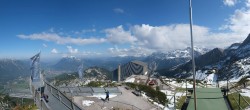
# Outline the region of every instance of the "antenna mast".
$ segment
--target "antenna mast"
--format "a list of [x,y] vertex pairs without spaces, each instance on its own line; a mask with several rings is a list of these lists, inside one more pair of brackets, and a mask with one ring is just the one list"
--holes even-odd
[[189,7],[190,21],[190,27],[191,41],[191,46],[192,50],[191,48],[192,53],[191,51],[192,55],[192,64],[193,78],[193,87],[194,101],[194,106],[195,110],[197,110],[196,95],[196,82],[195,75],[196,77],[195,68],[194,51],[193,40],[193,35],[192,28],[193,30],[192,24],[193,26],[192,15],[192,7],[191,0],[189,0]]

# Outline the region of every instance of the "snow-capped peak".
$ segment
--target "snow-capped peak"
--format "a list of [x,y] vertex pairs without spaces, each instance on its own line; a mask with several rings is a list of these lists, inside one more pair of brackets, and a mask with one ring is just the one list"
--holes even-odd
[[[153,53],[148,57],[152,57],[156,59],[167,59],[182,58],[191,58],[191,49],[192,48],[188,47],[184,49],[178,49],[173,51],[165,52],[167,53],[157,52]],[[195,56],[198,56],[203,54],[209,51],[209,49],[203,48],[194,47],[194,52]]]

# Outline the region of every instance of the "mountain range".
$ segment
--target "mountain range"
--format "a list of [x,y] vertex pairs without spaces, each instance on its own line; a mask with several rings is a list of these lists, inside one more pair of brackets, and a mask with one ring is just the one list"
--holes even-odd
[[[157,52],[153,53],[147,57],[143,60],[144,62],[149,63],[153,61],[155,61],[156,62],[158,66],[157,69],[168,69],[177,66],[181,64],[183,64],[191,60],[191,48],[189,47],[185,49],[180,49],[164,53],[162,52]],[[199,48],[195,47],[194,50],[194,56],[197,57],[204,54],[205,53],[209,51],[209,49],[205,48]]]
[[16,78],[20,76],[26,76],[30,75],[29,62],[25,61],[10,59],[0,59],[0,82],[3,82],[4,83],[8,81]]
[[[163,53],[164,52],[155,52],[148,56],[140,57],[135,57],[131,56],[125,57],[119,57],[97,58],[89,58],[81,59],[74,57],[65,57],[63,58],[53,65],[49,64],[41,63],[41,67],[50,68],[50,70],[61,71],[69,71],[74,72],[78,71],[78,66],[82,64],[84,70],[90,67],[96,67],[105,69],[108,71],[112,71],[117,68],[118,64],[124,64],[131,61],[135,60],[139,60],[148,63],[154,61],[158,64],[157,72],[164,76],[179,77],[187,77],[191,75],[191,67],[192,69],[191,60],[191,53],[190,55],[191,48],[186,48],[184,49],[180,49]],[[220,74],[219,76],[221,79],[225,79],[225,76],[230,76],[231,78],[238,77],[244,75],[249,75],[248,64],[250,64],[250,33],[247,38],[241,43],[235,43],[228,47],[223,49],[221,48],[208,49],[206,48],[199,48],[195,47],[194,49],[196,68],[196,70],[206,70],[216,68]],[[14,60],[8,59],[0,59],[0,75],[1,81],[5,81],[10,79],[15,78],[21,75],[30,75],[29,66],[29,61]]]
[[[219,77],[220,80],[224,80],[228,78],[233,79],[231,78],[236,79],[240,77],[247,76],[249,75],[250,71],[250,33],[247,38],[242,42],[244,43],[237,43],[233,44],[227,48],[223,49],[219,48],[215,48],[208,52],[195,58],[195,62],[196,70],[203,70],[201,71],[212,69],[216,69],[218,73]],[[191,60],[186,63],[174,68],[168,69],[162,69],[157,71],[162,75],[177,77],[183,77],[183,78],[187,77],[191,75],[192,65],[192,64]]]
[[[117,68],[119,64],[123,64],[134,60],[139,60],[148,63],[155,61],[158,65],[158,69],[166,68],[170,68],[177,65],[182,64],[190,60],[191,58],[190,54],[191,48],[187,48],[185,49],[181,49],[168,52],[167,53],[159,52],[152,53],[151,55],[144,57],[135,57],[131,56],[123,57],[114,57],[104,58],[80,59],[73,57],[66,57],[62,58],[59,62],[52,66],[52,68],[56,70],[60,70],[77,71],[78,66],[82,64],[84,69],[95,66],[104,68],[110,71],[112,71]],[[194,51],[196,57],[201,55],[207,52],[209,50],[205,48],[195,48]]]
[[[159,52],[152,53],[151,55],[144,57],[135,57],[131,56],[123,57],[116,57],[100,58],[96,58],[80,59],[73,56],[65,57],[61,59],[56,63],[52,65],[47,63],[41,62],[41,68],[46,70],[47,69],[51,71],[55,71],[70,72],[74,72],[78,71],[78,67],[82,64],[83,64],[83,69],[89,69],[89,67],[96,67],[100,68],[107,69],[107,71],[111,71],[115,70],[118,66],[120,64],[124,64],[131,61],[135,60],[139,60],[148,63],[155,61],[158,65],[158,69],[165,68],[170,68],[177,65],[182,64],[190,60],[190,48],[186,48],[187,49],[181,49],[165,53]],[[27,59],[27,61],[6,59],[2,59],[1,61],[0,59],[0,77],[3,78],[10,80],[19,76],[25,75],[29,75],[30,73],[29,69],[30,63]],[[201,48],[195,48],[195,56],[198,56],[204,54],[209,49]],[[10,77],[9,74],[14,74]],[[110,76],[109,74],[106,76]]]
[[100,80],[105,79],[103,80],[107,79],[111,79],[112,77],[112,72],[106,69],[98,67],[90,67],[86,69],[85,69],[83,73],[85,78],[95,78]]
[[134,60],[140,60],[144,58],[139,57],[135,57],[129,56],[127,57],[117,57],[99,58],[89,58],[81,59],[74,57],[65,57],[61,59],[54,65],[53,64],[51,69],[53,69],[58,71],[62,70],[67,71],[77,71],[77,69],[79,66],[79,65],[83,64],[83,69],[87,69],[89,67],[95,67],[93,66],[104,68],[110,71],[111,71],[117,68],[119,64],[127,63],[128,62]]

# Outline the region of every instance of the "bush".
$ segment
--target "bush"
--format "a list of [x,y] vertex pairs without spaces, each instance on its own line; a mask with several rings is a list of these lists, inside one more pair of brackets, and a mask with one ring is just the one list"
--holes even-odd
[[157,93],[157,96],[156,96],[160,104],[161,103],[162,105],[166,105],[164,104],[168,101],[165,99],[167,99],[165,94],[163,92],[159,91],[155,92]]
[[[8,110],[11,108],[11,110],[35,110],[36,108],[35,104],[34,106],[34,101],[33,99],[29,99],[23,98],[24,99],[20,98],[11,97],[8,95],[1,95],[2,98],[0,98],[0,102],[7,103],[9,108],[9,109],[8,108],[5,108],[6,110],[8,109]],[[21,105],[23,106],[20,106]]]
[[178,83],[181,83],[182,81],[182,79],[176,79],[177,84]]
[[156,91],[160,91],[160,87],[158,86],[156,86]]
[[184,103],[185,103],[186,97],[187,96],[182,96],[178,99],[176,108],[179,109],[181,109]]
[[146,94],[148,96],[155,101],[163,105],[165,105],[166,101],[167,102],[166,98],[167,99],[165,94],[160,91],[159,92],[159,88],[158,86],[158,90],[156,90],[149,86],[145,85],[130,83],[126,83],[127,87],[128,85],[129,87],[134,89],[137,88],[141,91],[144,91]]
[[116,87],[118,85],[115,83],[108,83],[108,84],[104,86],[106,87]]
[[105,83],[99,81],[95,82],[97,81],[92,81],[86,85],[89,87],[99,87],[105,84]]
[[133,89],[135,89],[136,88],[136,84],[132,83],[126,83],[126,85]]
[[62,74],[61,74],[57,76],[53,79],[57,80],[55,81],[55,85],[58,86],[62,84],[66,84],[66,85],[72,80],[76,79],[78,77],[78,73],[64,73]]

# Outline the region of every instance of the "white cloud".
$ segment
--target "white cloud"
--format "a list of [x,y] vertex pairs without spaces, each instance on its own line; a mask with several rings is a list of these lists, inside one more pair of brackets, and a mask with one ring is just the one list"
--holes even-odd
[[41,33],[37,33],[29,35],[16,35],[20,38],[24,39],[39,40],[49,41],[54,42],[58,44],[75,44],[79,45],[94,44],[106,42],[106,39],[102,38],[77,38],[67,37],[63,37],[55,33],[49,33],[43,32]]
[[[131,26],[129,30],[124,30],[121,25],[117,27],[112,29],[112,37],[108,36],[108,41],[112,42],[116,42],[117,44],[126,42],[129,43],[135,47],[139,47],[143,49],[138,49],[141,51],[145,53],[152,52],[151,50],[158,51],[168,51],[176,49],[182,49],[188,47],[190,47],[190,29],[189,24],[176,24],[161,26],[152,26],[145,24],[141,24],[143,25],[137,25]],[[244,39],[248,34],[242,33],[238,33],[232,32],[226,33],[220,32],[222,33],[217,33],[211,32],[209,28],[203,26],[193,25],[194,46],[201,47],[213,48],[218,47],[222,48],[231,45],[232,43],[239,42],[243,41]],[[135,49],[134,48],[128,49],[110,48],[109,51],[113,53],[121,56],[132,55],[131,51]]]
[[96,32],[96,29],[92,28],[94,29],[85,29],[78,31],[71,31],[73,34],[78,35],[84,34],[87,33],[91,33]]
[[68,52],[71,54],[77,54],[78,53],[78,49],[71,48],[73,47],[71,46],[67,46]]
[[101,55],[104,53],[96,52],[85,51],[81,53],[80,54],[80,55],[87,56],[93,56],[91,57]]
[[[64,37],[60,34],[52,33],[42,33],[27,35],[18,35],[18,37],[23,39],[40,40],[49,41],[54,42],[58,44],[76,44],[80,45],[87,44],[111,43],[116,45],[123,44],[128,44],[132,47],[128,48],[118,48],[117,46],[107,49],[111,54],[115,56],[142,56],[150,53],[156,51],[168,51],[176,49],[182,49],[190,46],[190,33],[189,24],[172,24],[168,25],[154,26],[146,24],[142,24],[140,25],[131,25],[128,29],[124,29],[122,25],[112,28],[104,29],[105,36],[100,38],[82,38]],[[227,23],[220,28],[226,30],[221,32],[213,32],[207,27],[197,25],[193,25],[194,46],[198,47],[202,47],[211,48],[218,47],[222,48],[231,45],[232,43],[241,42],[245,39],[250,32],[250,6],[250,0],[246,0],[245,3],[246,5],[240,9],[238,9],[227,19]],[[70,54],[87,55],[92,55],[96,52],[78,52],[78,49],[75,49],[70,46],[67,46],[68,50]],[[223,2],[229,6],[233,6],[238,1],[234,0],[226,0]],[[85,32],[94,32],[97,30],[93,30],[85,30]]]
[[[40,40],[49,41],[54,42],[58,44],[76,44],[80,45],[87,44],[95,44],[104,43],[108,42],[116,45],[123,44],[128,44],[133,47],[127,49],[111,48],[110,51],[114,53],[120,53],[116,55],[125,55],[126,51],[128,55],[132,55],[131,51],[135,51],[137,48],[142,53],[134,53],[140,55],[143,53],[149,54],[152,50],[157,51],[168,51],[176,49],[182,49],[190,46],[190,35],[189,24],[177,24],[158,26],[152,26],[147,24],[135,25],[128,28],[130,29],[125,30],[122,25],[113,28],[109,28],[104,30],[105,34],[105,37],[99,38],[81,38],[63,37],[55,33],[45,33],[45,32],[37,34],[25,35],[18,35],[18,37],[23,39]],[[243,41],[248,34],[248,29],[250,29],[249,24],[250,19],[248,10],[240,10],[230,18],[230,24],[225,25],[226,29],[232,30],[232,32],[226,33],[220,32],[222,33],[217,33],[211,32],[209,28],[203,26],[193,25],[194,43],[195,46],[200,47],[214,48],[215,47],[224,47],[228,46],[233,43]],[[71,46],[67,46],[69,53],[72,54],[80,53],[77,49],[73,49]]]
[[250,21],[249,23],[250,19],[250,8],[248,7],[250,4],[250,0],[246,0],[246,7],[244,7],[240,9],[235,10],[234,14],[229,17],[231,18],[227,19],[227,24],[222,26],[222,29],[229,30],[236,34],[243,35],[247,36],[250,32]]
[[[164,26],[152,26],[144,24],[140,25],[137,25],[133,26],[131,30],[133,34],[137,39],[137,43],[135,44],[138,44],[143,47],[146,47],[150,49],[163,50],[170,50],[174,49],[183,48],[187,47],[189,43],[189,25],[187,24],[183,24]],[[199,30],[203,29],[203,27],[200,27],[196,26],[193,28],[199,28]]]
[[43,46],[43,47],[47,48],[48,46],[46,44],[42,44]]
[[82,52],[77,49],[72,47],[73,46],[66,46],[67,50],[67,52],[60,52],[55,48],[52,49],[51,52],[53,54],[61,55],[63,57],[75,57],[79,58],[84,57],[94,57],[99,56],[104,54],[99,52],[93,51],[82,51]]
[[246,6],[249,7],[250,7],[250,0],[246,0]]
[[234,6],[237,2],[237,0],[223,0],[224,5],[229,6]]
[[51,50],[51,53],[56,54],[58,54],[58,50],[54,48]]
[[235,32],[240,33],[249,33],[250,25],[250,10],[248,9],[249,10],[243,9],[239,9],[241,10],[236,10],[234,14],[234,16],[233,14],[229,20],[229,24],[227,25],[229,29]]
[[132,46],[129,48],[119,48],[116,46],[108,49],[110,53],[114,56],[118,56],[122,57],[129,56],[133,56],[137,57],[149,55],[151,52],[152,54],[152,50],[150,50],[145,48]]
[[119,26],[114,28],[110,28],[105,30],[106,36],[108,41],[115,44],[131,43],[134,43],[132,42],[136,41],[136,38],[134,36],[133,37],[129,31],[126,31],[124,30],[122,25]]
[[124,10],[120,8],[116,8],[112,10],[116,13],[124,13]]

